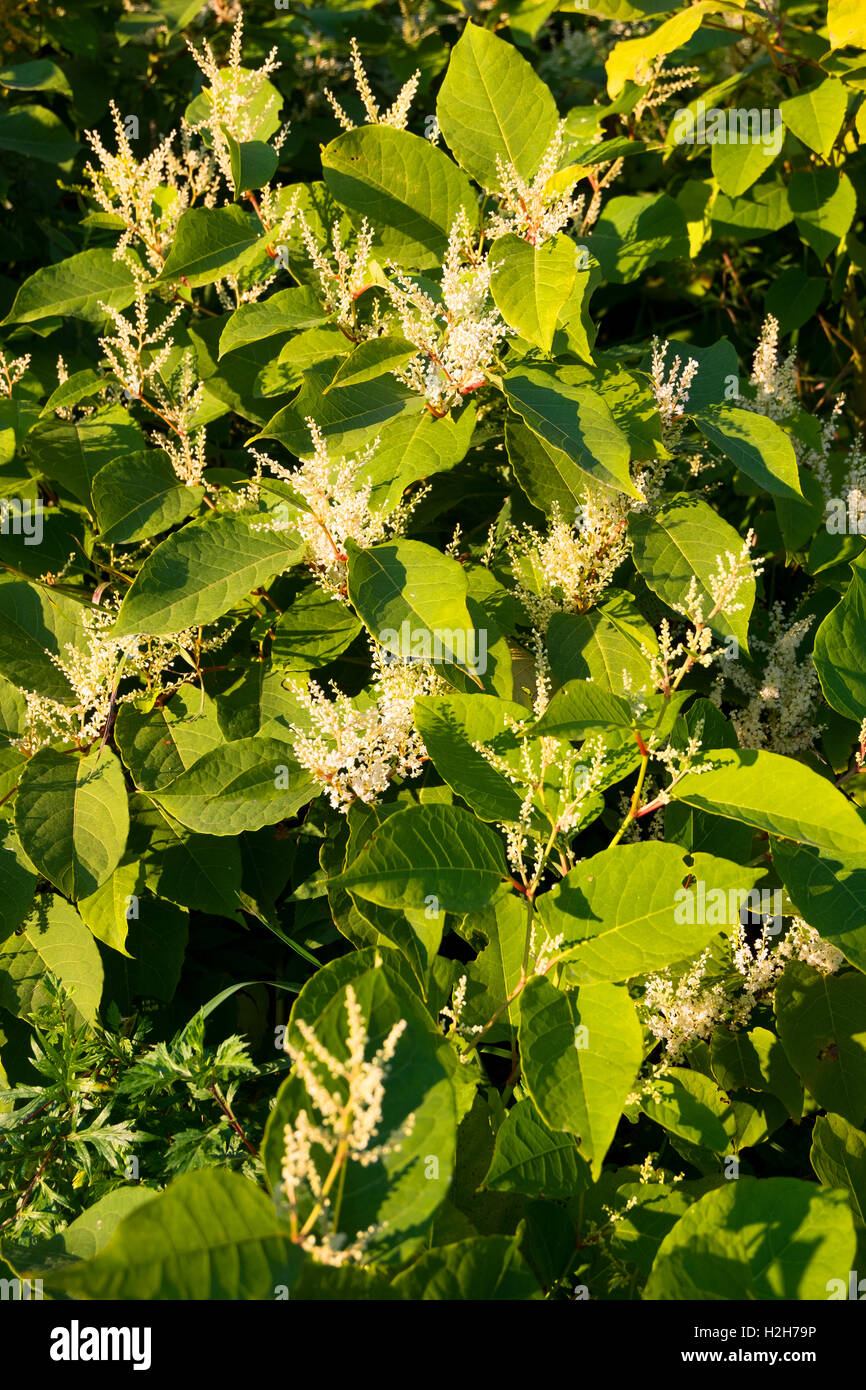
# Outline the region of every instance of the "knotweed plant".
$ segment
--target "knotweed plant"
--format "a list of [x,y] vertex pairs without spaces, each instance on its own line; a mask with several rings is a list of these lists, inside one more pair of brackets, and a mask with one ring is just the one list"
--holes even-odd
[[398,0],[317,5],[106,1],[102,6],[0,6],[4,21],[0,446],[0,1267],[0,1292],[36,1270],[51,1300],[394,1301],[822,1301],[860,1260],[866,1118],[864,893],[866,853],[866,303],[861,12],[855,4],[688,6],[612,20],[593,7]]

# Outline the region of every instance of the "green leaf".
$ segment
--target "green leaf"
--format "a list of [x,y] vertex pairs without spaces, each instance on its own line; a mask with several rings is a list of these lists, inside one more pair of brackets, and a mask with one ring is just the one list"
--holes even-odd
[[857,1241],[844,1193],[824,1191],[815,1184],[788,1177],[740,1178],[704,1194],[689,1208],[661,1244],[642,1297],[647,1300],[824,1300],[827,1296],[828,1280],[850,1269]]
[[213,748],[154,797],[180,824],[200,833],[227,836],[258,829],[292,817],[317,793],[318,786],[290,755],[288,746],[283,740],[256,737],[241,739]]
[[852,578],[840,602],[822,622],[815,636],[813,658],[824,695],[831,707],[860,724],[866,712],[866,552],[851,562]]
[[98,408],[92,415],[80,420],[44,419],[35,426],[28,438],[28,446],[35,468],[46,477],[69,489],[88,509],[92,509],[92,487],[97,473],[119,455],[142,450],[145,442],[142,432],[121,405]]
[[714,14],[736,7],[700,0],[700,2],[666,20],[658,28],[633,39],[621,40],[615,44],[606,62],[608,95],[613,99],[620,95],[628,82],[636,83],[654,58],[670,55],[689,41],[707,14]]
[[508,1002],[520,982],[523,969],[527,927],[527,915],[525,901],[512,894],[466,919],[466,927],[484,934],[489,942],[468,967],[467,974],[470,985],[480,985],[483,992],[468,991],[462,1020],[469,1026],[485,1026],[496,1010],[504,1009],[500,1026],[507,1034],[507,1029],[516,1027],[520,1014],[521,994]]
[[819,1106],[842,1116],[854,1125],[861,1125],[866,1117],[866,978],[858,972],[847,972],[841,975],[823,975],[798,961],[790,961],[776,986],[774,1004],[778,1032],[789,1061]]
[[857,202],[856,193],[847,174],[838,168],[797,169],[791,176],[788,196],[798,230],[802,238],[812,249],[822,262],[826,261],[850,228],[856,212]]
[[82,757],[45,748],[33,755],[22,772],[15,804],[15,826],[23,848],[37,869],[68,897],[75,899],[88,896],[110,877],[124,853],[129,825],[128,803],[121,765],[109,747],[95,748]]
[[[609,409],[593,388],[569,384],[569,368],[534,368],[518,367],[504,378],[503,387],[508,403],[530,429],[555,451],[547,450],[557,471],[564,475],[567,487],[572,464],[596,481],[635,497],[639,495],[631,480],[629,469],[630,451],[626,436],[616,423]],[[555,457],[565,455],[562,463]]]
[[138,634],[163,635],[211,622],[223,615],[248,594],[283,571],[300,558],[302,544],[292,532],[255,530],[239,515],[222,515],[195,521],[169,536],[148,556],[125,598],[112,634],[118,636]]
[[675,201],[665,194],[613,198],[607,203],[587,239],[590,252],[597,259],[607,282],[623,284],[636,280],[651,266],[660,262],[690,257],[690,245],[685,215]]
[[38,59],[3,67],[0,71],[0,84],[10,89],[27,91],[46,90],[58,91],[68,97],[72,97],[72,90],[61,68],[54,62],[49,59]]
[[264,300],[242,305],[230,315],[222,330],[219,342],[219,357],[237,349],[293,329],[306,329],[324,323],[325,315],[316,296],[309,286],[301,286],[279,291]]
[[819,852],[812,848],[774,839],[772,843],[773,863],[799,915],[817,930],[822,937],[843,952],[852,965],[866,973],[866,870],[861,851],[849,855],[829,847]]
[[554,613],[547,632],[548,653],[555,682],[562,685],[571,680],[592,681],[594,685],[614,695],[623,689],[623,671],[627,672],[635,689],[640,689],[650,678],[649,662],[642,649],[652,652],[656,644],[655,634],[633,603],[630,596],[608,589],[605,601],[585,614]]
[[38,877],[29,860],[22,851],[20,844],[10,825],[0,825],[0,941],[4,940],[14,932],[31,909]]
[[161,450],[144,450],[118,457],[100,469],[93,479],[92,495],[103,544],[125,544],[153,537],[177,525],[198,508],[204,495],[204,489],[198,486],[189,487],[179,480],[167,454]]
[[61,165],[72,159],[79,149],[78,143],[57,116],[45,107],[34,105],[26,105],[0,113],[0,148],[24,157]]
[[99,952],[91,934],[73,907],[60,897],[40,898],[30,916],[18,930],[0,945],[0,1005],[20,1017],[51,1003],[51,998],[45,988],[45,976],[49,973],[56,978],[69,998],[76,1018],[88,1023],[95,1023],[103,986],[103,972]]
[[131,268],[125,260],[114,260],[111,247],[86,250],[54,264],[41,267],[23,283],[18,292],[11,310],[4,321],[5,325],[30,323],[54,316],[81,318],[96,324],[103,322],[106,316],[99,303],[104,302],[112,308],[123,310],[133,302],[135,295],[135,279]]
[[507,871],[500,837],[468,812],[452,806],[422,805],[408,807],[387,819],[334,884],[383,907],[424,908],[433,897],[438,911],[464,913],[479,910],[507,892]]
[[333,360],[304,371],[301,389],[292,404],[277,412],[250,443],[263,439],[275,438],[296,456],[305,457],[312,453],[308,418],[315,420],[333,455],[346,455],[366,444],[379,435],[382,426],[402,418],[416,422],[422,412],[419,396],[387,374],[365,383],[332,388],[332,374],[336,366]]
[[[649,586],[669,606],[684,603],[692,577],[696,579],[698,596],[702,601],[705,620],[715,606],[709,583],[718,573],[718,563],[729,552],[737,556],[744,544],[737,532],[700,498],[681,494],[674,497],[654,514],[648,512],[632,513],[629,519],[629,532],[632,538],[634,564]],[[734,636],[742,649],[748,652],[748,624],[755,596],[755,579],[749,575],[740,587],[735,600],[744,607],[730,616],[720,612],[708,624],[723,637]]]
[[780,103],[782,118],[787,128],[803,143],[822,156],[828,156],[838,135],[845,117],[847,105],[847,93],[844,83],[836,78],[829,77],[785,100]]
[[560,234],[534,247],[516,234],[499,237],[492,246],[489,259],[493,270],[490,285],[491,294],[504,319],[525,338],[546,352],[550,352],[559,314],[568,299],[575,282],[577,263],[577,249],[570,237]]
[[828,30],[831,49],[833,50],[848,46],[861,49],[866,48],[866,19],[858,0],[829,0],[828,9]]
[[719,141],[711,145],[711,166],[713,175],[723,193],[732,198],[738,198],[756,183],[770,167],[779,152],[784,135],[780,124],[771,142],[749,136],[747,140]]
[[358,217],[367,217],[384,256],[402,266],[424,269],[439,267],[446,249],[449,232],[462,207],[473,225],[477,218],[477,202],[468,179],[444,153],[419,136],[380,123],[345,132],[322,150],[322,162],[326,186],[336,202]]
[[470,446],[476,419],[476,408],[470,403],[459,412],[436,420],[428,411],[412,412],[390,419],[379,446],[364,468],[364,473],[373,483],[370,501],[371,508],[389,510],[399,503],[406,488],[412,483],[450,469],[464,458]]
[[726,1027],[720,1027],[713,1033],[710,1044],[711,1063],[713,1074],[721,1087],[728,1091],[749,1090],[759,1092],[768,1092],[782,1100],[793,1119],[800,1119],[803,1109],[803,1087],[787,1058],[779,1038],[769,1029],[758,1027],[747,1031],[732,1031]]
[[511,755],[516,773],[520,771],[519,745],[516,739],[508,739],[508,750],[493,742],[507,731],[507,719],[524,720],[528,713],[523,706],[485,694],[461,695],[423,696],[415,701],[415,723],[435,768],[456,794],[462,797],[484,821],[511,821],[519,818],[523,795],[504,773],[493,767],[476,749],[475,743],[492,744],[502,756]]
[[789,437],[776,422],[766,416],[727,404],[697,412],[693,416],[694,422],[707,440],[729,458],[742,472],[771,494],[802,499],[795,453]]
[[497,158],[514,168],[526,180],[535,174],[557,127],[558,115],[552,94],[515,47],[488,30],[470,22],[451,51],[448,68],[437,99],[437,118],[443,137],[457,160],[485,190],[499,188]]
[[831,1114],[817,1117],[813,1128],[810,1160],[815,1173],[823,1186],[847,1191],[854,1222],[861,1235],[866,1229],[866,1134],[848,1123],[841,1115]]
[[729,1103],[711,1078],[700,1072],[673,1067],[666,1075],[653,1079],[652,1089],[640,1099],[640,1108],[647,1117],[687,1143],[717,1154],[724,1154],[731,1143],[724,1120],[730,1115]]
[[130,956],[125,943],[132,913],[138,914],[138,898],[143,880],[142,866],[137,860],[119,865],[112,874],[94,893],[79,899],[78,910],[83,920],[95,937],[125,956]]
[[175,692],[170,700],[142,713],[131,702],[121,705],[115,725],[115,741],[119,752],[137,787],[146,792],[159,791],[173,781],[206,753],[226,741],[219,725],[216,706],[209,697],[187,685]]
[[353,386],[370,381],[404,367],[418,350],[399,335],[383,335],[358,344],[338,369],[326,393],[332,389]]
[[147,885],[156,896],[187,908],[242,921],[239,912],[239,895],[242,879],[241,847],[237,839],[192,833],[174,820],[165,809],[147,798],[133,798],[133,831],[150,836],[143,850]]
[[37,691],[64,704],[74,703],[74,696],[66,677],[51,660],[51,656],[64,655],[66,644],[75,645],[80,631],[77,622],[82,609],[61,594],[21,581],[0,584],[0,666],[7,678],[23,689]]
[[247,192],[264,188],[270,181],[276,171],[278,163],[278,152],[265,142],[260,140],[238,142],[224,126],[223,133],[229,148],[232,179],[237,199]]
[[549,1129],[544,1123],[531,1100],[521,1100],[509,1111],[497,1134],[492,1162],[484,1180],[484,1187],[520,1192],[535,1197],[540,1193],[550,1198],[568,1200],[586,1187],[586,1171],[573,1136]]
[[699,774],[689,773],[670,790],[672,798],[720,815],[742,821],[770,834],[825,850],[856,854],[866,852],[866,827],[854,807],[832,783],[809,767],[791,758],[765,751],[722,749],[706,753],[705,758],[712,763],[712,770]]
[[474,1237],[427,1251],[412,1266],[392,1282],[393,1293],[409,1301],[527,1300],[539,1291],[538,1280],[519,1252],[519,1238],[502,1235]]
[[361,631],[361,622],[349,608],[314,585],[304,590],[292,601],[291,605],[278,619],[274,628],[271,656],[274,664],[293,671],[320,669],[341,654]]
[[534,978],[527,986],[521,998],[519,1044],[525,1084],[542,1118],[552,1130],[566,1131],[579,1137],[581,1154],[591,1164],[594,1180],[600,1176],[603,1160],[611,1143],[626,1099],[634,1083],[643,1055],[642,1031],[626,988],[601,983],[563,994],[544,978]]
[[568,979],[581,984],[621,981],[655,972],[694,956],[721,930],[738,924],[740,903],[761,877],[763,870],[750,870],[708,854],[694,854],[687,866],[685,852],[678,846],[656,841],[610,847],[576,865],[551,891],[538,897],[536,908],[550,938],[564,933],[564,941],[556,957],[568,961]]
[[464,568],[454,559],[421,542],[401,539],[362,549],[348,542],[348,596],[369,632],[386,651],[406,659],[427,653],[427,658],[467,667],[476,654],[474,625],[466,605],[468,582]]
[[212,1301],[273,1300],[276,1285],[292,1286],[305,1257],[292,1243],[270,1200],[248,1179],[225,1169],[211,1168],[183,1174],[163,1192],[124,1217],[109,1242],[93,1258],[51,1277],[51,1287],[74,1298],[146,1301],[183,1300]]
[[533,726],[533,734],[552,735],[577,741],[583,740],[589,733],[606,731],[611,728],[618,730],[630,730],[635,722],[628,700],[595,687],[593,683],[585,680],[570,680],[555,693],[540,719]]
[[221,208],[193,207],[186,210],[179,220],[170,251],[159,277],[162,282],[183,278],[190,289],[209,284],[228,275],[236,275],[253,261],[263,241],[261,229],[250,215],[235,204]]

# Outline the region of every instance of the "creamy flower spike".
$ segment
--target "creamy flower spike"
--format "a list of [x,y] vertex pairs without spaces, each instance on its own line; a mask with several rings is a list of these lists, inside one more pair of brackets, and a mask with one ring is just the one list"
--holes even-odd
[[491,300],[489,291],[491,270],[487,256],[480,254],[464,208],[451,226],[442,272],[440,303],[420,288],[397,265],[388,265],[393,278],[386,287],[395,312],[392,316],[403,336],[419,350],[408,366],[393,373],[398,379],[425,397],[433,414],[441,415],[486,383],[489,367],[494,363],[499,345],[511,331]]
[[[27,730],[14,745],[29,755],[55,740],[85,744],[99,737],[108,720],[113,702],[119,704],[135,699],[138,692],[133,690],[118,696],[117,688],[121,675],[140,675],[149,689],[159,686],[166,693],[179,687],[195,664],[191,654],[216,649],[226,638],[227,632],[202,640],[198,629],[192,628],[164,637],[138,636],[114,639],[110,634],[119,610],[119,603],[83,611],[81,621],[86,641],[79,647],[66,643],[63,656],[49,653],[50,660],[66,676],[77,703],[68,705],[32,692],[24,692],[27,705]],[[187,669],[182,676],[170,670],[178,657]],[[170,672],[172,679],[162,685],[163,677]]]
[[728,989],[719,981],[708,985],[705,980],[710,956],[709,949],[696,959],[675,984],[669,970],[647,978],[642,1008],[645,1023],[655,1038],[665,1042],[666,1053],[674,1060],[686,1044],[696,1040],[708,1040],[719,1025],[735,1030],[747,1027],[757,1004],[773,991],[788,961],[799,960],[822,975],[835,974],[845,962],[842,952],[822,939],[803,919],[796,917],[782,940],[773,948],[766,927],[753,946],[748,942],[744,928],[737,924],[731,934],[732,963],[739,978],[736,988]]
[[573,526],[565,520],[558,504],[554,502],[546,536],[527,526],[511,526],[505,539],[514,575],[514,592],[528,613],[534,628],[544,633],[554,612],[581,613],[597,603],[629,549],[627,518],[633,504],[622,494],[599,494],[586,497]]
[[[118,310],[105,303],[100,304],[114,325],[114,336],[100,337],[99,342],[112,371],[121,383],[128,398],[139,400],[168,426],[170,433],[160,437],[159,442],[168,455],[179,480],[189,487],[200,485],[206,464],[206,437],[204,428],[194,428],[193,423],[204,399],[204,384],[198,380],[194,353],[191,349],[184,353],[172,376],[170,393],[165,387],[162,374],[174,347],[171,331],[182,310],[182,305],[175,306],[155,329],[148,328],[148,307],[143,279],[136,278],[135,315],[132,323]],[[156,407],[144,397],[145,389],[151,391],[159,403]],[[161,344],[154,352],[146,351]]]
[[326,442],[314,420],[306,419],[315,452],[294,470],[285,468],[253,448],[249,449],[260,467],[266,467],[278,477],[289,483],[305,505],[306,510],[300,508],[289,518],[252,524],[254,529],[296,529],[306,543],[305,560],[320,587],[333,596],[345,600],[347,580],[346,542],[350,539],[363,550],[389,537],[403,534],[412,511],[422,495],[389,509],[373,510],[369,506],[373,483],[363,472],[379,445],[378,437],[355,456],[331,460]]
[[757,667],[750,671],[741,660],[734,660],[721,653],[722,668],[710,693],[715,703],[720,704],[724,685],[727,680],[748,699],[745,708],[733,709],[730,717],[741,747],[791,754],[812,747],[825,727],[816,717],[821,694],[817,672],[809,654],[800,655],[798,648],[815,621],[813,615],[791,622],[781,604],[777,603],[770,608],[769,640],[754,636],[750,639]]
[[[351,983],[346,988],[347,1043],[348,1057],[343,1061],[327,1049],[304,1020],[296,1023],[305,1045],[302,1049],[285,1040],[285,1049],[305,1087],[319,1121],[311,1120],[306,1108],[300,1110],[293,1123],[285,1125],[282,1170],[282,1192],[288,1205],[294,1241],[322,1264],[339,1265],[362,1259],[372,1238],[384,1228],[372,1226],[357,1233],[352,1241],[337,1226],[339,1211],[331,1195],[349,1162],[367,1167],[396,1152],[413,1130],[416,1116],[411,1114],[383,1140],[379,1137],[388,1071],[407,1024],[404,1018],[395,1024],[371,1059],[366,1058],[369,1041],[368,1027]],[[322,1178],[314,1150],[332,1159],[327,1173]],[[301,1211],[304,1197],[311,1210],[304,1220]]]
[[[196,63],[208,81],[209,110],[205,119],[190,128],[195,131],[207,130],[219,168],[229,188],[233,186],[230,148],[224,134],[224,128],[237,141],[242,143],[261,138],[257,132],[275,104],[276,96],[272,94],[262,107],[254,104],[266,79],[282,65],[277,59],[277,45],[272,48],[261,67],[255,70],[244,69],[242,59],[243,14],[239,10],[231,39],[227,64],[220,67],[209,44],[204,40],[200,51],[187,39],[187,46]],[[274,144],[278,149],[288,129],[285,125]]]
[[414,722],[414,702],[418,696],[443,693],[449,688],[430,664],[398,661],[391,659],[371,640],[374,669],[373,689],[376,701],[362,709],[332,684],[330,698],[313,679],[304,686],[294,682],[291,687],[309,717],[310,729],[293,725],[293,749],[298,762],[323,786],[334,809],[345,813],[355,799],[375,804],[395,777],[415,777],[422,773],[426,750]]
[[496,157],[498,187],[486,191],[498,200],[498,207],[485,226],[485,234],[490,240],[511,233],[534,245],[540,245],[553,237],[572,222],[578,223],[578,236],[585,235],[596,222],[601,210],[602,190],[610,185],[622,169],[623,160],[596,165],[593,176],[593,196],[587,210],[585,196],[573,197],[574,188],[586,175],[582,168],[563,185],[554,179],[562,158],[565,120],[559,122],[535,175],[529,183],[521,177],[514,165]]
[[[363,64],[356,39],[352,36],[350,43],[352,68],[357,92],[365,110],[367,124],[378,124],[400,129],[406,129],[409,110],[420,80],[420,68],[415,72],[402,87],[395,101],[385,113],[381,113],[373,95]],[[344,131],[350,131],[356,128],[353,122],[326,86],[324,93]]]

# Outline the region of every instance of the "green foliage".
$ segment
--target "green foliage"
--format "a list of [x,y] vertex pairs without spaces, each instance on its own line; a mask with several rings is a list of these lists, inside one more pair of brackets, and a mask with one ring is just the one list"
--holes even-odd
[[767,3],[401,4],[250,6],[234,31],[232,6],[85,0],[64,14],[4,9],[0,313],[0,1267],[60,1300],[823,1300],[866,1256],[866,465],[863,12],[853,0],[775,8]]

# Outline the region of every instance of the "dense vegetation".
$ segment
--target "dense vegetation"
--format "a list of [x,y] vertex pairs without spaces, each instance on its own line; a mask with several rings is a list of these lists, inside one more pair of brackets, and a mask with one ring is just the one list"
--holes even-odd
[[668,1],[323,0],[322,4],[76,1],[75,7],[3,6],[0,375],[0,1275],[38,1280],[53,1299],[820,1299],[849,1297],[851,1271],[866,1269],[866,459],[866,339],[862,322],[866,17],[856,0],[720,0],[671,8]]

